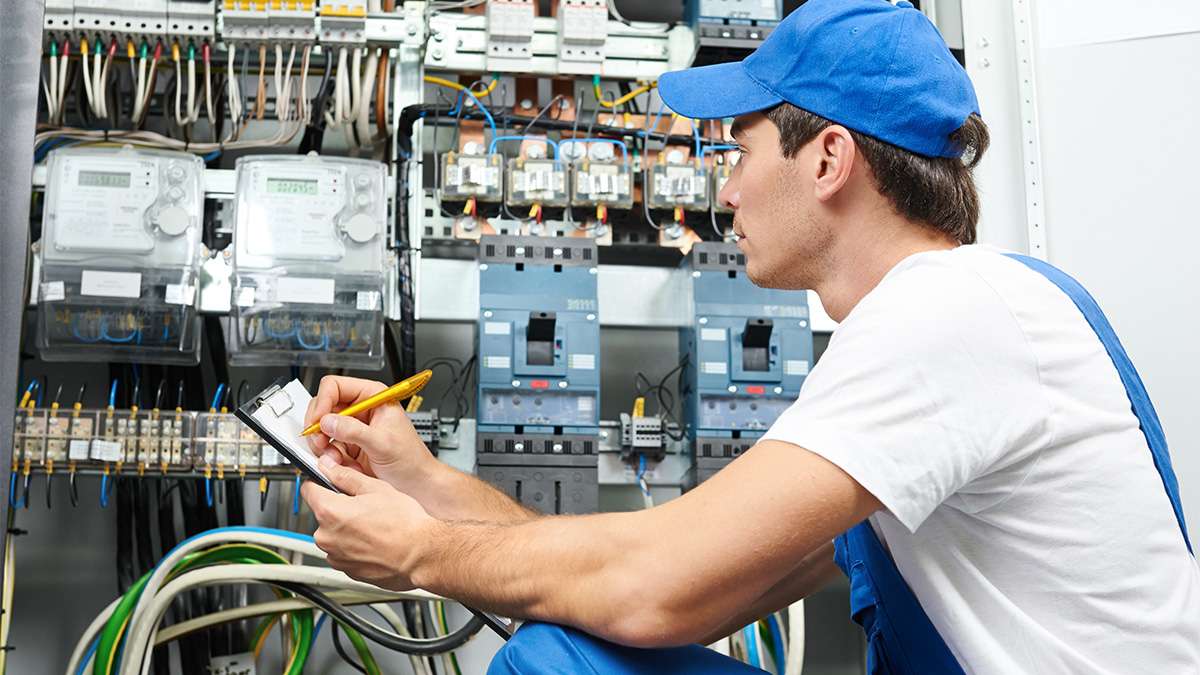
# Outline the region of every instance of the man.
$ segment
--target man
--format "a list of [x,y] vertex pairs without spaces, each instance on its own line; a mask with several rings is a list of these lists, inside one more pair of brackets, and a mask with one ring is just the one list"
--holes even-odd
[[327,414],[382,388],[381,383],[326,377],[308,413],[324,432],[313,444],[331,478],[349,497],[306,484],[303,491],[320,524],[315,538],[335,568],[390,589],[418,586],[502,614],[542,621],[521,629],[492,665],[493,672],[661,672],[670,668],[739,669],[690,649],[660,649],[713,640],[817,590],[843,567],[850,574],[853,617],[867,628],[870,672],[1079,673],[1200,672],[1200,570],[1192,556],[1161,431],[1135,373],[1087,293],[1050,266],[973,245],[979,204],[970,171],[988,145],[972,86],[931,24],[911,6],[876,0],[811,0],[791,14],[746,61],[666,74],[659,82],[664,102],[681,115],[698,118],[731,117],[742,159],[719,197],[732,208],[748,275],[761,286],[814,289],[839,327],[796,401],[758,444],[722,472],[680,498],[643,512],[539,518],[488,485],[431,460],[397,405],[378,409],[364,422]]

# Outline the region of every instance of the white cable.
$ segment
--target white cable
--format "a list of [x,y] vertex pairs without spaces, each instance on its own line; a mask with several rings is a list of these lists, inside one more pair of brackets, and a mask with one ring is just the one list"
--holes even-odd
[[140,649],[145,643],[150,627],[145,626],[143,615],[170,572],[187,553],[218,544],[234,542],[259,544],[269,547],[301,552],[311,557],[324,560],[326,554],[310,541],[255,531],[238,529],[236,530],[222,530],[198,536],[178,546],[160,562],[148,580],[138,601],[132,611],[127,630],[128,635],[141,635],[141,641],[134,644],[134,651],[126,651],[129,659],[126,663],[139,663],[141,659]]
[[243,109],[239,79],[235,73],[236,57],[236,44],[230,41],[227,45],[227,89],[228,105],[231,122],[230,129],[225,138],[226,143],[233,139],[238,131]]
[[60,122],[63,117],[66,87],[67,87],[67,74],[69,63],[68,56],[64,54],[60,56],[60,71],[58,76],[59,86],[57,94],[56,109],[58,113],[58,121]]
[[[302,583],[314,586],[367,593],[380,592],[378,587],[352,579],[343,573],[330,568],[291,565],[232,564],[202,568],[186,572],[165,585],[136,620],[138,624],[133,628],[134,617],[130,621],[131,626],[125,646],[125,655],[122,660],[122,674],[127,675],[148,674],[152,661],[147,646],[152,643],[159,622],[178,594],[193,588],[218,584],[281,581]],[[412,591],[414,597],[426,600],[439,597],[420,591]]]
[[377,52],[373,50],[368,58],[366,70],[360,83],[361,96],[355,124],[357,132],[359,147],[366,147],[371,145],[370,141],[372,137],[369,125],[370,111],[376,76],[378,69],[379,57]]
[[84,83],[86,96],[89,109],[95,113],[95,107],[93,101],[93,84],[90,65],[90,56],[87,49],[81,49],[81,58],[82,78]]
[[303,50],[300,83],[300,93],[298,103],[299,112],[298,119],[306,127],[309,123],[311,118],[310,116],[308,92],[307,86],[310,66],[311,49],[311,45],[306,45]]
[[[371,605],[371,607],[385,619],[395,633],[403,637],[411,637],[404,622],[389,605],[381,603]],[[424,659],[412,654],[408,654],[410,665],[413,671],[414,675],[430,675],[427,664]]]
[[48,69],[49,81],[48,85],[44,74],[43,77],[43,88],[45,93],[47,104],[47,115],[50,122],[57,118],[56,98],[58,89],[58,73],[57,62],[53,56],[48,59],[50,64]]
[[114,58],[113,52],[110,51],[105,58],[102,70],[97,64],[97,79],[96,88],[101,116],[107,118],[109,114],[108,112],[106,91],[108,86],[110,69]]
[[211,66],[210,59],[206,59],[203,64],[204,68],[205,83],[204,84],[206,109],[207,118],[213,134],[215,134],[216,124],[214,104],[212,94],[212,89]]
[[[0,673],[5,673],[6,669],[9,641],[8,643],[13,607],[13,598],[15,583],[15,538],[10,527],[5,535],[4,544],[4,562],[2,595],[0,595],[0,621],[0,661]],[[10,523],[15,522],[10,518]]]
[[[396,67],[399,62],[398,58],[388,62],[388,67],[385,71],[384,88],[385,86],[385,113],[390,109],[391,83],[391,77],[392,69]],[[391,114],[385,114],[384,126],[386,134],[385,137],[391,137],[393,128]]]
[[137,120],[141,118],[143,103],[143,99],[145,95],[146,81],[146,60],[145,56],[138,56],[138,63],[137,73],[135,81],[135,88],[133,106],[133,114],[132,119]]
[[182,107],[181,98],[183,86],[182,73],[182,67],[179,59],[174,59],[176,75],[175,82],[175,110],[174,115],[177,126],[183,127],[186,123],[186,116],[182,114]]
[[785,675],[801,675],[803,668],[805,641],[804,600],[799,600],[788,608],[788,639]]
[[85,630],[75,647],[68,662],[64,675],[75,675],[81,660],[95,637],[102,629],[109,619],[122,598],[118,597],[96,616],[92,622]]
[[194,123],[199,117],[199,108],[196,104],[195,88],[196,84],[195,59],[190,57],[187,60],[187,67],[188,83],[186,105],[186,120],[188,124]]

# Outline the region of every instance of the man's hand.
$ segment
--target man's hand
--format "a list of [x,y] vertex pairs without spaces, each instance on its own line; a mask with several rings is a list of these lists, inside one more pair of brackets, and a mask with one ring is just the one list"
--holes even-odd
[[314,538],[317,546],[327,553],[329,565],[355,579],[395,591],[409,590],[415,588],[407,572],[411,569],[413,543],[421,541],[435,521],[415,500],[382,481],[336,463],[326,454],[319,462],[323,472],[343,494],[338,494],[308,481],[302,486],[302,495],[315,515],[318,525]]
[[320,421],[321,431],[309,436],[310,448],[319,456],[331,456],[335,462],[357,469],[366,475],[378,478],[401,490],[435,469],[436,461],[421,441],[400,405],[392,402],[362,413],[359,417],[339,416],[334,414],[387,388],[383,383],[369,380],[337,376],[327,376],[322,379],[317,393],[309,403],[305,417],[305,426]]
[[420,440],[402,408],[397,404],[386,404],[361,414],[360,418],[332,414],[376,394],[386,388],[384,384],[374,381],[338,376],[325,376],[306,411],[305,425],[320,421],[321,431],[309,437],[311,450],[322,458],[369,476],[379,478],[394,488],[417,500],[422,508],[437,518],[482,520],[510,522],[529,518],[535,515],[486,483],[437,461]]

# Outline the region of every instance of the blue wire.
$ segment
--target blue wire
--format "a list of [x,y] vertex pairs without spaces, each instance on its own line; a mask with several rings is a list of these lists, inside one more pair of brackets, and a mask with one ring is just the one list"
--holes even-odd
[[692,128],[694,139],[694,144],[695,148],[693,157],[698,157],[701,153],[701,141],[698,123],[694,121],[692,123]]
[[40,388],[40,380],[33,378],[29,383],[25,389],[25,393],[30,394],[36,390]]
[[719,144],[717,145],[712,145],[704,146],[700,151],[698,156],[701,160],[707,152],[713,151],[713,152],[717,151],[738,150],[740,146],[725,144]]
[[777,668],[779,672],[783,672],[786,661],[784,644],[781,627],[773,614],[767,616],[768,627],[770,631],[775,651],[777,662]]
[[217,150],[203,156],[202,160],[206,163],[210,162],[217,158],[221,156],[222,152],[221,150]]
[[213,500],[211,488],[211,477],[205,477],[205,493],[206,503],[209,508],[213,507]]
[[107,508],[108,504],[108,490],[107,488],[109,480],[109,476],[106,472],[102,477],[99,501],[101,508]]
[[312,634],[311,643],[315,644],[316,639],[320,632],[325,622],[328,617],[328,613],[322,613],[315,626]]
[[646,495],[650,495],[648,487],[642,487],[642,480],[647,470],[647,462],[645,454],[639,454],[639,465],[636,478],[638,482],[639,488]]
[[488,154],[493,154],[498,143],[503,141],[520,140],[529,140],[547,143],[554,151],[555,158],[559,155],[559,144],[550,139],[536,136],[518,135],[506,135],[493,138],[488,149]]
[[80,662],[74,675],[82,675],[85,673],[87,664],[94,656],[97,650],[100,639],[100,635],[98,635],[92,642],[89,648]]
[[328,334],[323,334],[321,341],[316,344],[311,344],[304,341],[302,331],[297,331],[295,337],[299,345],[306,350],[321,350],[328,351],[329,343],[329,338]]
[[[649,127],[649,129],[657,129],[658,124],[664,111],[666,107],[665,102],[661,102],[658,111],[655,115],[652,123]],[[648,130],[644,130],[641,132],[643,136],[648,136]]]
[[291,338],[297,334],[298,330],[296,323],[293,322],[290,330],[282,333],[273,333],[269,327],[269,320],[262,322],[263,331],[270,338],[280,340]]
[[210,407],[210,409],[217,409],[221,400],[222,394],[224,393],[225,385],[224,383],[220,383],[218,386]]
[[78,315],[72,315],[70,324],[73,336],[78,340],[85,343],[89,343],[89,344],[98,342],[104,337],[99,335],[94,338],[86,338],[79,333],[77,326]]
[[15,509],[17,508],[16,497],[16,490],[17,472],[12,472],[10,475],[10,481],[8,501],[11,508]]
[[461,91],[472,98],[477,106],[483,113],[488,123],[494,139],[498,134],[495,122],[492,115],[488,109],[473,92],[468,89]]
[[138,335],[140,331],[139,329],[135,329],[127,336],[120,338],[115,338],[108,334],[106,324],[107,320],[102,317],[100,327],[100,338],[112,343],[127,343],[133,341]]
[[292,515],[298,515],[300,511],[300,499],[301,477],[298,473],[295,476],[295,483],[293,492]]
[[624,161],[628,163],[628,150],[625,143],[614,139],[600,138],[581,138],[577,139],[573,138],[560,141],[560,146],[564,146],[570,143],[603,143],[615,145],[621,149]]
[[109,407],[115,407],[116,402],[116,398],[118,383],[118,379],[113,379],[110,388],[108,403]]
[[747,649],[747,658],[750,666],[761,667],[761,662],[759,656],[754,632],[756,628],[756,624],[750,624],[743,628],[743,637],[746,643]]

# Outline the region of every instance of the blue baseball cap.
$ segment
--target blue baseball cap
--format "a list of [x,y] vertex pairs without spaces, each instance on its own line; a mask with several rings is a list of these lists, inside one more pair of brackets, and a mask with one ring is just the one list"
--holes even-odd
[[894,5],[886,0],[808,0],[780,23],[757,49],[742,61],[664,73],[657,82],[663,103],[682,116],[701,119],[731,117],[768,109],[785,101],[860,133],[925,156],[958,157],[963,153],[949,138],[979,107],[972,83],[928,18],[905,0]]

